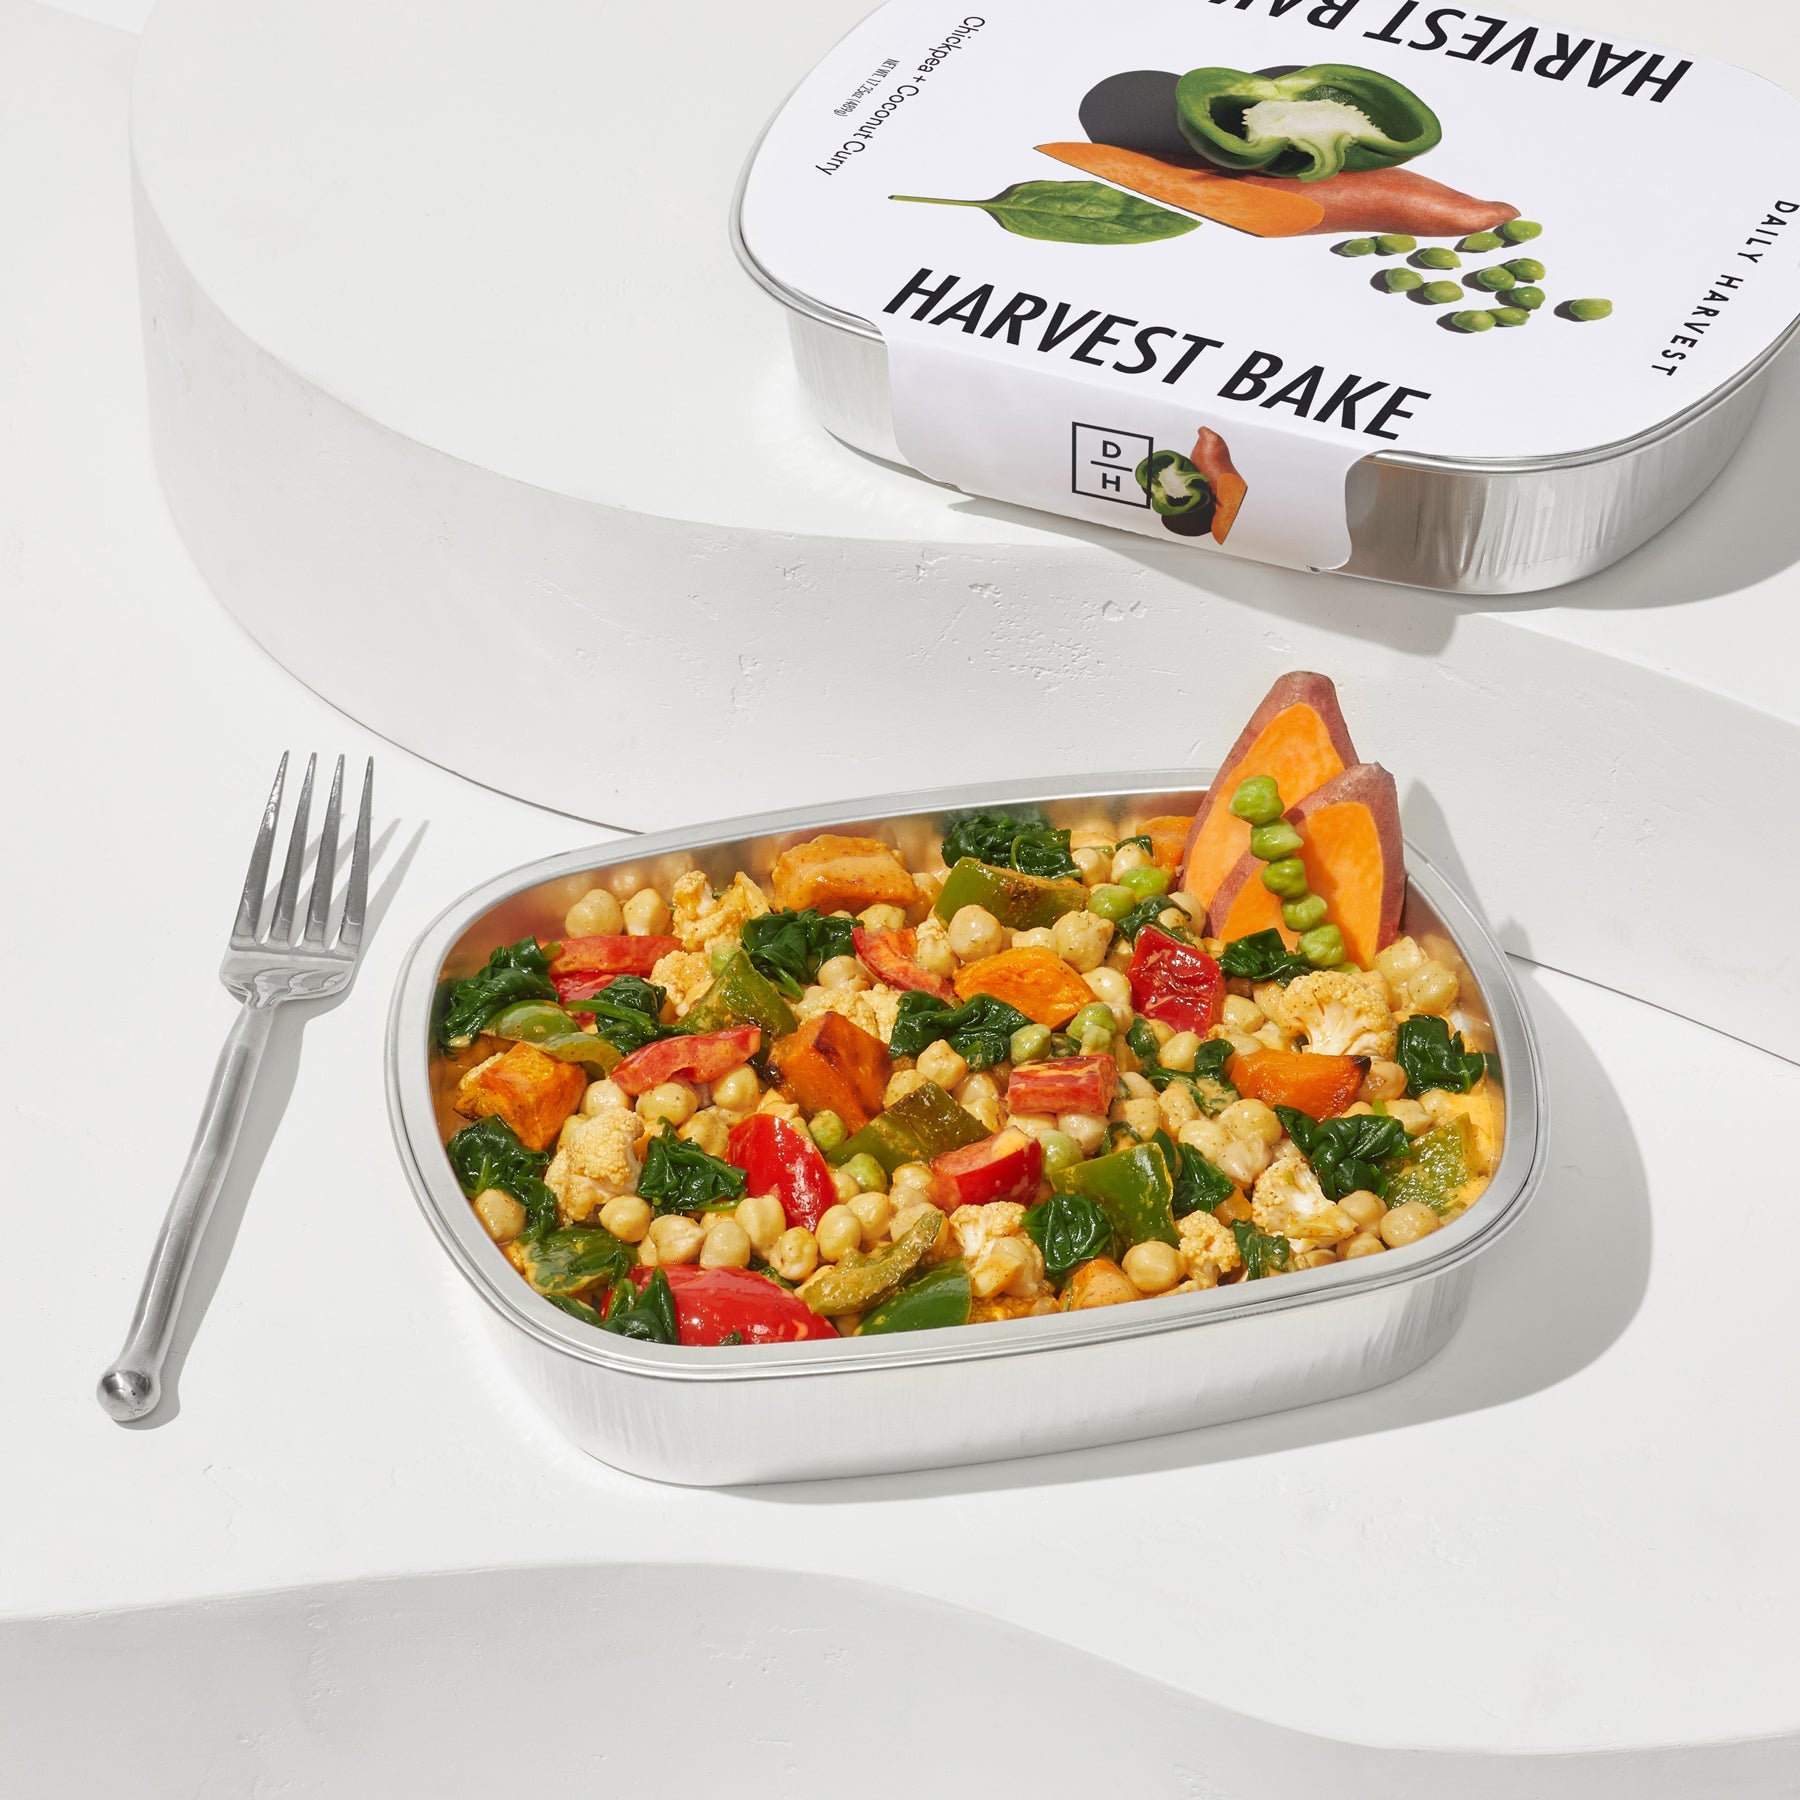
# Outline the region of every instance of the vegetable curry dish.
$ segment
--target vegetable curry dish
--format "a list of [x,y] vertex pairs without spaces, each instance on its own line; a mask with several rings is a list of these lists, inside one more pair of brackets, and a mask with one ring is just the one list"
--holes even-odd
[[1153,1300],[1390,1253],[1450,1224],[1481,1195],[1500,1156],[1501,1100],[1492,1058],[1468,1042],[1452,949],[1402,935],[1403,857],[1392,777],[1357,758],[1329,681],[1301,673],[1278,681],[1228,754],[1195,815],[1135,819],[1122,839],[1056,828],[1031,807],[954,817],[916,868],[883,838],[823,834],[785,849],[758,877],[739,869],[721,890],[700,870],[624,893],[596,885],[570,906],[560,937],[497,945],[479,972],[440,982],[432,1023],[441,1089],[459,1118],[447,1156],[479,1222],[533,1290],[592,1328],[662,1344],[747,1345],[969,1324]]

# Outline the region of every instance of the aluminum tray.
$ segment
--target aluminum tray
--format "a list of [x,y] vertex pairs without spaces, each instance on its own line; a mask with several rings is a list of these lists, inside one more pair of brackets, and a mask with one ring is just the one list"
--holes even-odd
[[[1775,359],[1800,327],[1796,319],[1756,362],[1673,418],[1636,437],[1574,453],[1530,459],[1476,460],[1377,451],[1353,467],[1345,491],[1353,554],[1337,573],[1461,594],[1513,595],[1560,586],[1610,566],[1670,523],[1706,489],[1735,452],[1755,415]],[[893,430],[886,345],[876,325],[793,290],[756,260],[741,232],[742,180],[730,220],[733,245],[744,269],[785,308],[798,376],[822,425],[840,440],[879,459],[907,467]]]
[[1465,1311],[1476,1257],[1519,1217],[1542,1171],[1545,1109],[1538,1050],[1502,953],[1466,900],[1411,846],[1404,926],[1459,969],[1471,1042],[1497,1052],[1505,1102],[1502,1158],[1487,1192],[1463,1217],[1412,1247],[1304,1273],[1136,1305],[893,1337],[740,1350],[647,1346],[594,1332],[534,1295],[484,1233],[456,1182],[441,1146],[457,1125],[430,1055],[429,1018],[438,979],[478,968],[494,944],[531,932],[559,936],[565,909],[597,880],[624,894],[698,866],[720,885],[740,866],[763,878],[781,849],[827,827],[881,836],[921,859],[949,814],[979,805],[1038,802],[1059,825],[1109,830],[1138,817],[1194,810],[1202,796],[1192,773],[1161,771],[906,794],[634,838],[529,864],[471,891],[440,915],[415,942],[400,972],[390,1012],[386,1072],[390,1116],[402,1162],[426,1219],[461,1272],[490,1307],[502,1350],[566,1432],[590,1454],[630,1472],[693,1486],[803,1479],[995,1460],[1163,1434],[1329,1399],[1377,1386],[1413,1370],[1445,1343]]

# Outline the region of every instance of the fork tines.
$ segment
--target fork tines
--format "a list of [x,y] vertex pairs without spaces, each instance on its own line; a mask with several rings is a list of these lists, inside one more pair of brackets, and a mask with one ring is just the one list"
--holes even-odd
[[[288,947],[291,943],[306,843],[318,755],[309,755],[267,933],[258,934],[289,759],[283,752],[255,844],[232,933],[232,947]],[[372,809],[373,758],[367,760],[353,845],[343,914],[334,944],[327,941],[340,822],[345,759],[341,754],[336,761],[318,847],[300,947],[330,955],[353,955],[359,947],[365,922]]]

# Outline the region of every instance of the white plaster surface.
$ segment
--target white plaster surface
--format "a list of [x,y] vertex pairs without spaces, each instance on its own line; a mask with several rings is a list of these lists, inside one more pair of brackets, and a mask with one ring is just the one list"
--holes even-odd
[[[959,1784],[1028,1777],[1046,1794],[1117,1771],[1121,1791],[1220,1800],[1734,1796],[1792,1797],[1800,1767],[1800,1541],[1791,1525],[1800,1365],[1792,1324],[1789,1196],[1770,1127],[1800,1105],[1794,1066],[1595,986],[1524,968],[1552,1092],[1553,1167],[1531,1213],[1485,1260],[1468,1321],[1444,1354],[1409,1379],[1349,1402],[1156,1443],[928,1475],[736,1493],[662,1489],[609,1471],[566,1448],[492,1358],[486,1318],[418,1219],[391,1151],[380,1088],[380,1028],[393,975],[410,937],[448,898],[496,868],[592,839],[594,828],[490,794],[370,737],[279,671],[218,609],[165,518],[151,472],[131,304],[124,129],[127,40],[12,0],[0,0],[0,200],[23,279],[0,283],[0,590],[9,604],[4,936],[15,947],[4,1069],[12,1253],[0,1263],[9,1477],[0,1487],[0,1790],[34,1799],[73,1791],[228,1796],[290,1782],[293,1793],[469,1792],[504,1780],[517,1732],[481,1728],[496,1691],[591,1725],[593,1739],[531,1771],[543,1792],[729,1766],[750,1799],[840,1788],[916,1793],[886,1752],[897,1713],[945,1722]],[[281,748],[377,753],[377,926],[351,996],[278,1035],[192,1301],[169,1418],[122,1431],[90,1399],[119,1338],[231,1004],[211,978],[257,808]],[[114,1020],[97,1048],[70,1021],[101,982]],[[1047,1759],[1028,1726],[1083,1719],[1081,1745]],[[597,1625],[645,1618],[641,1663]],[[651,1721],[671,1746],[664,1766],[632,1740]],[[1086,1741],[1143,1730],[1108,1762]]]

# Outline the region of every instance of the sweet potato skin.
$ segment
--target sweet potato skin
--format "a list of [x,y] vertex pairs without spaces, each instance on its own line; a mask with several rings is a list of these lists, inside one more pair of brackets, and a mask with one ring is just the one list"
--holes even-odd
[[580,1103],[588,1081],[579,1065],[562,1062],[527,1044],[515,1043],[503,1054],[472,1069],[458,1085],[455,1102],[458,1111],[473,1119],[498,1115],[528,1149],[539,1152],[551,1148],[564,1123]]
[[965,965],[955,974],[954,987],[959,999],[966,1001],[984,992],[1014,1007],[1036,1023],[1053,1028],[1061,1026],[1094,998],[1093,991],[1073,969],[1050,949],[1026,947],[1010,949]]
[[884,1043],[838,1013],[824,1012],[807,1021],[795,1033],[778,1040],[768,1056],[786,1095],[810,1114],[824,1109],[838,1113],[852,1133],[862,1128],[880,1110],[892,1063]]
[[[1305,195],[1323,208],[1323,219],[1307,229],[1307,236],[1348,232],[1408,233],[1420,236],[1447,237],[1488,230],[1519,216],[1519,209],[1506,203],[1480,200],[1403,166],[1378,170],[1347,171],[1323,181],[1305,184]],[[1285,178],[1245,174],[1236,178],[1253,187],[1282,189],[1295,185]]]
[[1247,494],[1247,483],[1235,467],[1224,439],[1209,428],[1202,427],[1199,432],[1190,459],[1211,484],[1215,502],[1210,531],[1215,541],[1223,545]]
[[892,848],[878,839],[841,836],[827,833],[784,851],[774,862],[771,878],[776,907],[788,911],[812,907],[824,914],[840,910],[859,912],[874,904],[912,905],[917,897],[916,884]]

